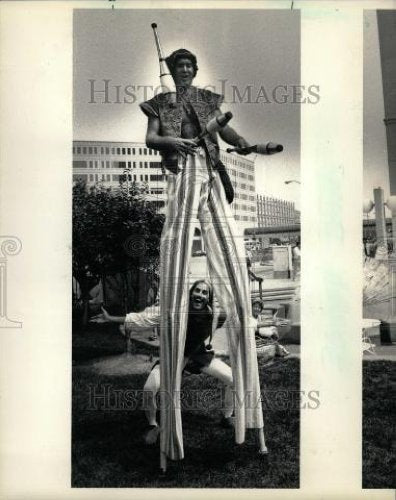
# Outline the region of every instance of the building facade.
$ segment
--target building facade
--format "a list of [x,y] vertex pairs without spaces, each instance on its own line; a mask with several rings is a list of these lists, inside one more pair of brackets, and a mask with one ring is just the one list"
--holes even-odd
[[[128,175],[130,182],[135,182],[146,186],[148,196],[157,203],[158,209],[163,210],[166,202],[166,177],[161,168],[161,157],[158,151],[148,148],[144,143],[130,142],[86,141],[73,141],[73,180],[83,179],[89,186],[100,183],[107,187],[119,188],[120,179]],[[221,151],[220,158],[226,166],[235,190],[235,197],[232,207],[235,219],[242,229],[257,225],[254,162],[243,157]]]
[[301,229],[299,224],[289,224],[285,225],[273,226],[254,228],[247,228],[245,231],[245,241],[253,243],[255,248],[264,249],[272,245],[277,245],[281,244],[286,245],[293,245],[301,240],[300,235]]
[[231,154],[221,151],[220,158],[226,167],[232,183],[235,193],[234,201],[231,206],[234,214],[234,217],[240,227],[244,230],[245,228],[257,225],[256,189],[255,188],[255,166],[253,161],[239,155]]
[[161,170],[161,158],[158,152],[148,148],[142,143],[95,141],[73,141],[73,181],[80,179],[86,182],[88,186],[99,184],[116,189],[119,188],[121,178],[126,178],[126,172],[129,176],[129,181],[146,186],[148,195],[152,195],[158,202],[158,206],[162,208],[165,203],[165,183],[166,179]]
[[266,227],[292,225],[300,222],[300,212],[296,210],[294,202],[292,202],[263,195],[257,195],[257,225],[259,228]]

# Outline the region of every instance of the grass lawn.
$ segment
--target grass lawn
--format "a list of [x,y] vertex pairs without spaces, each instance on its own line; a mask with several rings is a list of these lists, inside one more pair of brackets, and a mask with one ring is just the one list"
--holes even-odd
[[[182,411],[185,459],[180,462],[168,462],[168,472],[165,478],[159,477],[159,446],[147,447],[143,445],[141,436],[146,423],[143,411],[134,404],[139,398],[132,391],[142,390],[147,374],[112,376],[99,375],[89,369],[90,358],[121,353],[124,347],[123,338],[109,331],[75,334],[73,342],[73,409],[72,432],[72,487],[182,487],[199,488],[204,487],[223,488],[227,487],[252,488],[299,488],[299,412],[297,399],[300,377],[299,359],[282,360],[271,366],[260,366],[260,376],[263,401],[266,440],[269,451],[268,464],[259,458],[254,430],[248,430],[245,444],[235,445],[233,431],[219,427],[221,384],[206,375],[186,375],[181,386],[186,408]],[[109,397],[105,402],[97,400],[96,406],[92,404],[93,386],[98,396],[107,387]],[[189,408],[194,396],[200,398],[199,410]]]
[[363,488],[396,488],[396,432],[395,428],[396,416],[396,361],[364,361],[363,366]]

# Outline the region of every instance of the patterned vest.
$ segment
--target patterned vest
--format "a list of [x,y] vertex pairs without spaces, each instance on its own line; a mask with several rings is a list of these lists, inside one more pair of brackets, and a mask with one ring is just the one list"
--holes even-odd
[[[178,92],[177,103],[172,103],[167,95],[159,94],[147,101],[140,104],[141,109],[146,115],[159,117],[161,126],[160,131],[161,136],[181,137],[181,130],[183,110],[183,103]],[[204,130],[209,120],[215,116],[215,110],[220,107],[223,97],[208,90],[191,86],[183,91],[182,95],[183,99],[189,103],[195,111],[201,130]],[[213,166],[215,167],[219,161],[219,148],[216,136],[207,135],[203,138]],[[177,161],[177,152],[161,152],[163,163],[165,167]]]

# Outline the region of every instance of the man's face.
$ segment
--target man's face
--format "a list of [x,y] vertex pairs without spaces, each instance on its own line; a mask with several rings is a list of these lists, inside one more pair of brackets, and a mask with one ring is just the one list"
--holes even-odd
[[257,318],[261,312],[261,305],[258,303],[254,303],[252,306],[252,313],[254,318]]
[[183,86],[190,86],[193,80],[194,76],[194,68],[192,62],[189,58],[179,58],[176,63],[174,73],[174,78],[176,85]]
[[209,301],[209,288],[207,284],[203,282],[198,282],[194,288],[191,293],[191,305],[192,309],[196,311],[200,311],[204,309],[207,305]]

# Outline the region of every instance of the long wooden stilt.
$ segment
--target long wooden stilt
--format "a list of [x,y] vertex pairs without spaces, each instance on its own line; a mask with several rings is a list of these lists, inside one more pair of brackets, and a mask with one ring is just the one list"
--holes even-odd
[[[165,449],[164,444],[164,431],[165,419],[166,409],[164,396],[164,392],[162,392],[161,395],[160,419],[160,469],[162,474],[166,474],[167,466],[167,456],[164,450]],[[164,379],[161,374],[161,386]],[[160,390],[163,390],[162,386]]]
[[167,411],[165,398],[164,381],[165,379],[163,371],[163,365],[164,364],[160,363],[160,370],[161,368],[160,377],[160,388],[161,392],[160,397],[160,436],[159,434],[160,442],[160,470],[162,474],[166,474],[167,464],[167,456],[164,450],[165,449],[164,436],[164,429],[166,418],[166,411]]
[[167,458],[165,453],[161,450],[160,453],[160,468],[162,473],[165,474],[167,469]]
[[262,455],[266,455],[268,454],[268,450],[265,443],[264,431],[263,427],[258,429],[257,428],[258,433],[259,445],[259,454]]

